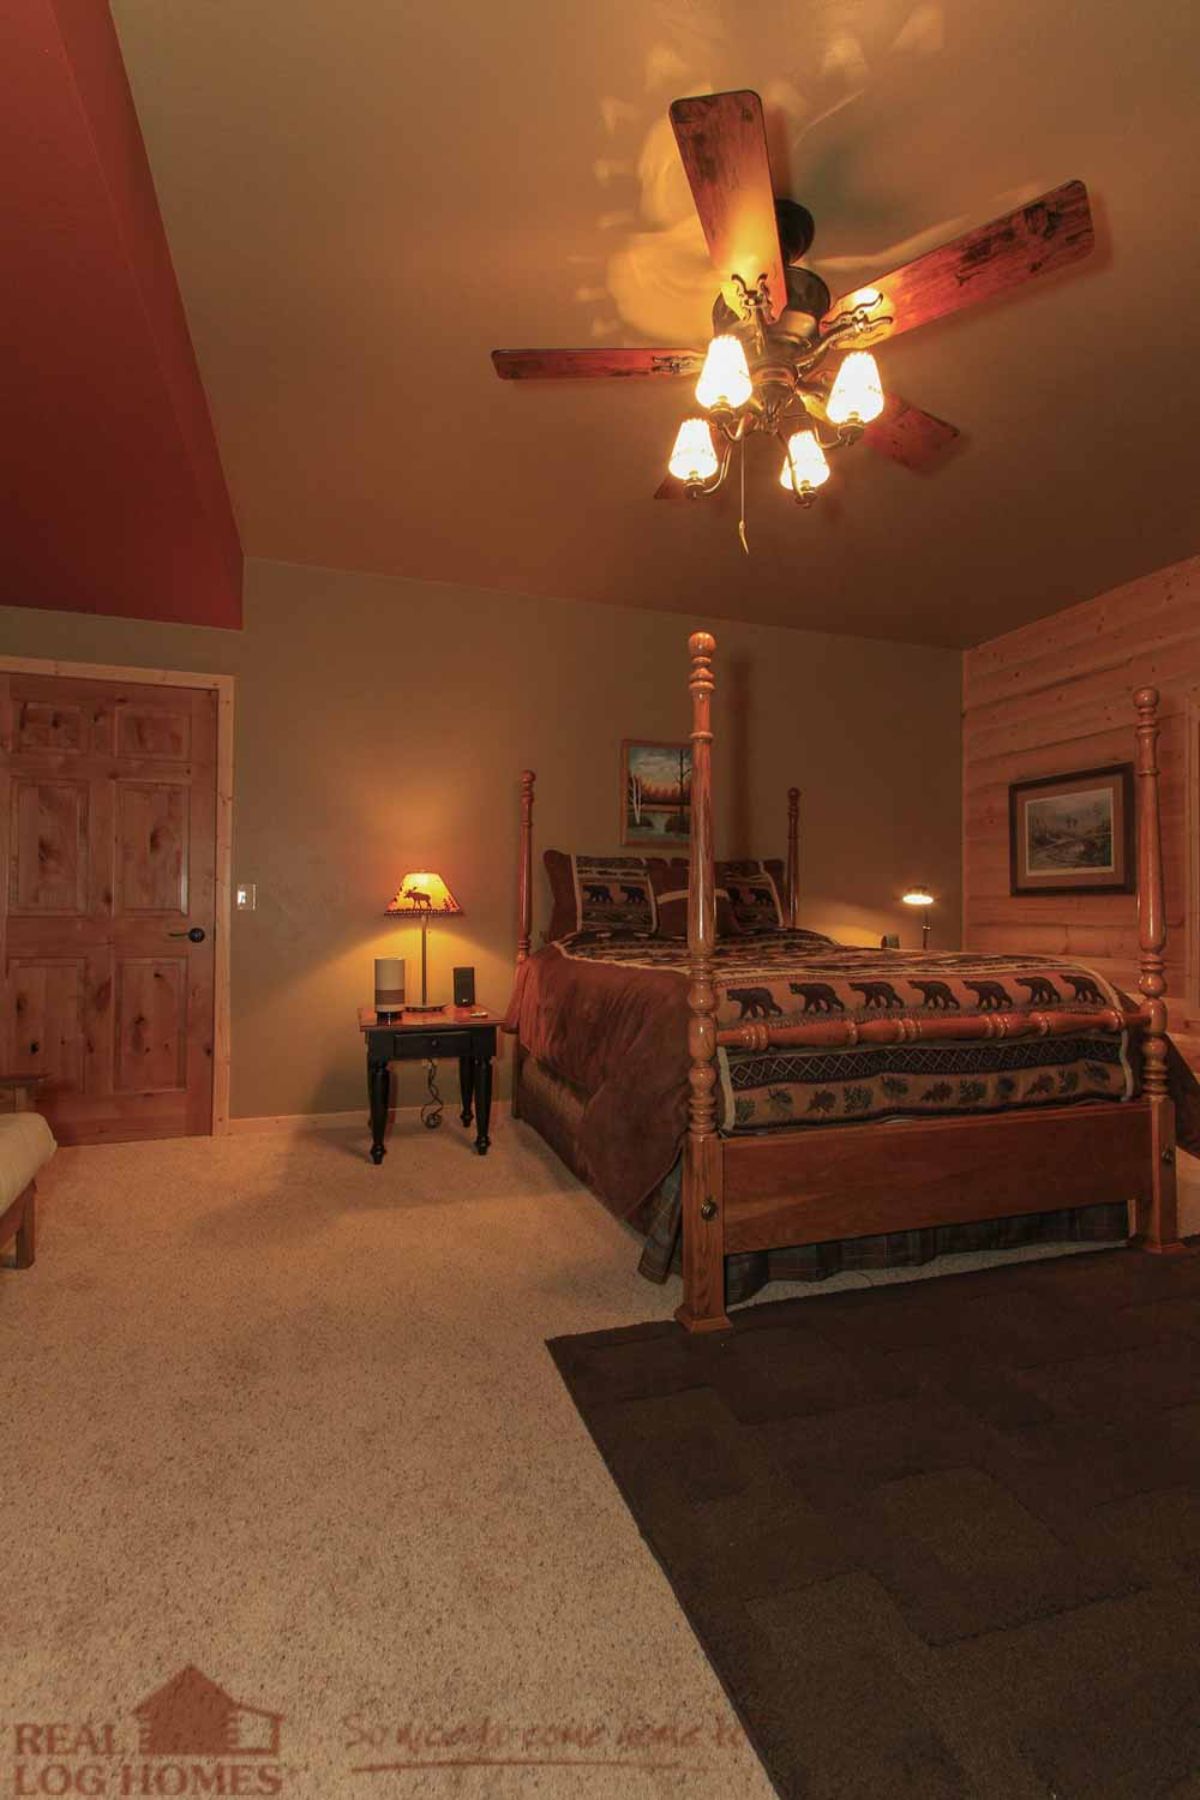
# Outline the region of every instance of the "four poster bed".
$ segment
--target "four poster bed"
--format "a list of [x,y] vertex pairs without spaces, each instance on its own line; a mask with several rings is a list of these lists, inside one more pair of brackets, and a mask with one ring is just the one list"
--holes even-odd
[[[711,765],[714,638],[697,632],[689,639],[693,767],[689,859],[546,857],[569,867],[579,912],[531,955],[533,773],[521,776],[518,977],[505,1027],[516,1034],[513,1107],[618,1214],[651,1232],[672,1207],[681,1241],[683,1301],[675,1316],[690,1332],[727,1328],[726,1270],[760,1252],[1049,1213],[1073,1220],[1106,1205],[1110,1236],[1126,1234],[1126,1203],[1134,1203],[1134,1244],[1159,1254],[1183,1251],[1177,1231],[1174,1104],[1168,1089],[1164,962],[1165,926],[1156,757],[1158,692],[1137,692],[1139,1004],[1072,959],[862,950],[798,929],[798,790],[789,791],[787,865],[715,862]],[[591,916],[581,903],[614,899],[649,911]],[[778,888],[779,911],[761,928],[753,908]],[[730,894],[744,903],[744,932],[729,917]],[[641,929],[610,928],[608,918],[634,918]],[[687,938],[659,933],[673,906],[676,930]],[[718,908],[732,935],[717,938]]]

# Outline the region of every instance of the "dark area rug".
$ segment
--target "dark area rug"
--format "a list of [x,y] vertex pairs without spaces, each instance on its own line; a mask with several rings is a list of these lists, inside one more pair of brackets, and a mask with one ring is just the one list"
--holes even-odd
[[977,1797],[981,1800],[1196,1800],[1200,1795],[1200,1257],[1158,1259],[1119,1249],[764,1305],[738,1313],[732,1333],[691,1339],[671,1322],[557,1339],[548,1346],[588,1428],[781,1795],[816,1800]]

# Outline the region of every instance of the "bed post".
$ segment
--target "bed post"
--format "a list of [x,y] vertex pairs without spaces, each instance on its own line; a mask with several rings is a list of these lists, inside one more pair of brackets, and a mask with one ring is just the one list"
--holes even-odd
[[[532,825],[535,773],[526,769],[520,776],[520,817],[518,871],[518,935],[516,960],[519,967],[528,957],[531,949],[532,921]],[[519,1094],[522,1058],[519,1030],[514,1036],[511,1114],[519,1118]]]
[[688,909],[689,1005],[689,1119],[683,1154],[682,1195],[682,1250],[684,1298],[674,1317],[689,1331],[711,1331],[729,1327],[724,1305],[723,1173],[722,1146],[716,1130],[716,1040],[713,972],[716,920],[711,771],[711,701],[714,685],[712,662],[716,642],[710,634],[698,631],[689,637],[692,732],[691,823]]
[[1174,1106],[1167,1090],[1167,1055],[1164,953],[1166,934],[1157,761],[1159,692],[1151,686],[1135,692],[1137,755],[1138,816],[1137,854],[1139,958],[1139,989],[1144,997],[1147,1023],[1143,1039],[1143,1082],[1151,1113],[1151,1161],[1149,1198],[1138,1202],[1134,1241],[1144,1250],[1169,1254],[1184,1249],[1178,1237],[1174,1123]]
[[794,786],[788,789],[788,828],[786,873],[787,887],[786,908],[788,928],[794,929],[798,928],[799,885],[798,820],[800,790]]

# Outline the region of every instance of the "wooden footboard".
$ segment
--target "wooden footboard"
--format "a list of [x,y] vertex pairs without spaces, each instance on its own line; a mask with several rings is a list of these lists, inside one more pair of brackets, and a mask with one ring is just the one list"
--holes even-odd
[[994,1114],[809,1128],[801,1145],[794,1133],[724,1142],[724,1253],[993,1219],[1042,1210],[1084,1207],[1109,1201],[1149,1204],[1152,1131],[1150,1104],[1145,1098],[1130,1102],[1051,1107]]
[[[690,1098],[682,1184],[684,1300],[675,1317],[692,1332],[725,1328],[724,1257],[733,1252],[1122,1200],[1135,1203],[1135,1244],[1165,1254],[1184,1249],[1178,1240],[1173,1105],[1168,1093],[1164,963],[1165,925],[1156,750],[1158,693],[1150,687],[1137,692],[1138,904],[1142,1006],[1088,1016],[1004,1013],[969,1022],[942,1015],[916,1020],[814,1021],[777,1027],[759,1021],[718,1031],[714,1020],[715,879],[712,816],[711,710],[715,640],[706,632],[689,638],[693,768],[688,927]],[[1076,1031],[1081,1025],[1141,1033],[1145,1091],[1138,1101],[806,1130],[767,1138],[720,1139],[716,1130],[715,1060],[719,1044],[756,1049],[782,1045],[937,1039]],[[796,790],[789,795],[788,917],[797,923]]]

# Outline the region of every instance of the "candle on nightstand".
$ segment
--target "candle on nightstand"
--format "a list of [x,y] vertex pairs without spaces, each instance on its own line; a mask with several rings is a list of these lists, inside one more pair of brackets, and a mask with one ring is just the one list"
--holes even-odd
[[405,997],[405,960],[398,958],[376,958],[375,963],[375,1009],[377,1013],[397,1012],[403,1010]]

